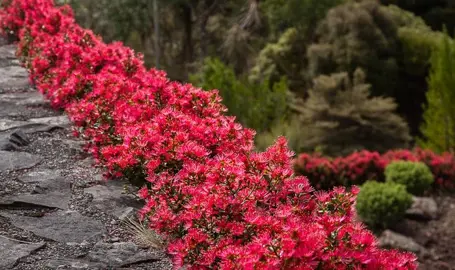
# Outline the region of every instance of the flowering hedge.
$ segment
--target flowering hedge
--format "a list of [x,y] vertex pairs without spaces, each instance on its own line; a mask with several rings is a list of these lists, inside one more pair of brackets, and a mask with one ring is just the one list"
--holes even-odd
[[306,177],[294,177],[292,165],[292,153],[287,149],[285,139],[281,138],[262,154],[252,151],[254,131],[245,128],[223,113],[227,110],[221,103],[217,91],[204,91],[191,85],[169,81],[163,71],[144,69],[142,57],[120,43],[105,44],[89,30],[83,29],[75,23],[69,6],[56,7],[51,0],[3,0],[0,24],[4,34],[19,37],[18,56],[30,72],[31,80],[55,107],[64,109],[77,127],[79,135],[88,141],[88,149],[110,174],[146,181],[139,194],[145,201],[145,205],[138,215],[168,240],[168,252],[173,255],[176,268],[185,264],[191,269],[416,269],[417,265],[415,255],[377,248],[375,237],[356,220],[353,204],[357,189],[347,192],[342,188],[336,188],[329,192],[314,192]]
[[307,176],[310,180],[312,185],[317,189],[328,189],[338,185],[348,186],[355,185],[360,185],[368,180],[375,179],[379,181],[384,181],[384,169],[390,162],[398,160],[417,161],[425,163],[432,171],[435,181],[433,185],[433,189],[453,189],[455,186],[455,156],[449,153],[444,153],[439,155],[429,150],[415,149],[414,151],[406,150],[395,150],[387,152],[382,155],[376,152],[364,151],[356,152],[344,157],[339,157],[331,159],[317,154],[312,155],[306,153],[298,155],[294,162],[294,168],[297,174]]

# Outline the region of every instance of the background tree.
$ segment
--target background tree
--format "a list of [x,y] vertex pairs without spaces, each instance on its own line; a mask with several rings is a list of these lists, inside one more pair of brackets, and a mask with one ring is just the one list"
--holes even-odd
[[323,153],[331,156],[348,154],[356,150],[368,149],[383,152],[392,148],[406,147],[411,139],[406,122],[394,112],[397,106],[392,98],[370,97],[370,85],[365,83],[365,73],[358,68],[354,73],[354,80],[350,79],[347,72],[336,73],[329,76],[321,75],[314,79],[314,86],[309,92],[309,96],[301,107],[301,129],[306,131],[303,139],[305,151],[313,151],[317,148],[321,148]]
[[276,43],[272,42],[268,43],[260,52],[255,61],[255,64],[249,73],[249,79],[254,82],[261,82],[264,78],[268,78],[274,83],[284,76],[288,79],[289,87],[297,92],[303,92],[307,88],[304,69],[306,62],[304,57],[306,48],[304,45],[305,41],[305,37],[299,34],[299,31],[295,28],[289,28],[282,34]]
[[314,78],[322,74],[329,74],[337,72],[347,72],[352,75],[355,69],[359,66],[369,74],[367,79],[372,85],[372,91],[374,95],[392,94],[397,85],[398,57],[398,48],[397,27],[395,22],[388,12],[375,1],[363,1],[359,3],[353,2],[338,6],[330,10],[321,22],[317,31],[317,42],[308,47],[309,66],[308,64],[310,77]]
[[421,104],[425,101],[425,92],[427,88],[425,77],[428,73],[430,53],[437,34],[428,27],[422,19],[395,6],[382,6],[376,1],[365,0],[358,2],[352,2],[332,8],[319,25],[317,41],[308,47],[308,79],[314,78],[320,74],[330,74],[334,72],[347,72],[352,76],[353,71],[358,67],[364,69],[368,75],[367,82],[371,84],[373,96],[389,96],[394,98],[398,105],[397,112],[405,118],[413,135],[418,135],[422,112]]
[[420,0],[416,1],[402,0],[381,0],[381,4],[387,5],[391,4],[396,5],[405,10],[411,11],[415,14],[420,17],[434,30],[442,31],[444,24],[449,30],[451,34],[455,27],[455,3],[451,0]]
[[[143,0],[67,0],[74,6],[78,21],[103,36],[106,41],[120,40],[144,54],[146,62],[150,67],[159,63],[172,80],[188,81],[191,73],[193,82],[207,89],[216,88],[221,90],[224,101],[230,111],[250,127],[257,126],[260,132],[257,138],[258,148],[262,148],[276,136],[286,134],[292,137],[293,149],[301,149],[303,137],[318,136],[310,134],[299,136],[309,132],[300,120],[301,108],[309,97],[309,90],[314,88],[314,80],[322,75],[330,76],[335,73],[345,73],[352,82],[356,68],[366,70],[365,84],[371,85],[371,94],[375,97],[392,97],[397,103],[397,113],[405,119],[413,136],[420,137],[423,110],[421,104],[426,102],[427,80],[431,53],[443,35],[435,31],[436,27],[423,15],[427,13],[423,8],[433,9],[442,8],[446,11],[452,8],[448,0],[391,1],[361,0],[197,0],[156,0],[159,5],[157,14],[153,9],[153,1]],[[269,101],[256,98],[254,93],[273,93],[273,85],[279,85],[285,77],[289,91],[284,99],[294,115],[285,121],[262,121],[263,125],[250,119],[268,119],[282,114],[281,103],[277,107],[277,113],[262,112],[268,116],[264,118],[252,117],[260,112],[260,106],[248,104],[240,108],[246,99],[264,103],[266,108]],[[244,99],[238,97],[245,94]]]
[[424,121],[421,127],[424,138],[418,141],[420,145],[438,152],[449,151],[453,152],[455,149],[455,105],[455,45],[453,40],[446,34],[432,55],[431,60],[431,71],[428,79],[429,89],[426,94],[427,100],[427,105],[423,115]]

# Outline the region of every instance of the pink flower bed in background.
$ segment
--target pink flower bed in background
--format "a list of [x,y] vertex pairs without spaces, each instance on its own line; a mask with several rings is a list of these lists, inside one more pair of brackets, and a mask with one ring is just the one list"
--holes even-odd
[[340,185],[344,186],[359,185],[363,184],[365,181],[374,179],[380,181],[384,181],[384,168],[391,162],[398,160],[405,160],[425,163],[431,170],[435,179],[433,189],[453,189],[455,186],[455,157],[449,153],[438,155],[429,150],[415,149],[414,151],[406,150],[395,150],[386,152],[382,155],[376,152],[364,151],[356,152],[350,155],[344,157],[330,158],[320,156],[316,154],[312,155],[306,153],[298,155],[294,162],[294,167],[297,174],[307,176],[316,189],[328,189]]
[[253,152],[254,131],[245,128],[226,115],[217,91],[204,91],[191,85],[169,81],[164,72],[144,67],[142,57],[120,43],[106,44],[89,30],[83,29],[76,24],[69,6],[56,7],[51,0],[7,0],[2,2],[0,22],[4,34],[19,37],[18,56],[29,71],[31,80],[56,108],[64,108],[78,129],[78,134],[88,141],[88,149],[100,164],[105,165],[109,174],[144,181],[139,196],[146,201],[138,216],[165,237],[176,267],[187,265],[191,269],[417,269],[416,258],[414,254],[378,249],[374,235],[355,220],[354,202],[357,189],[347,192],[342,188],[336,188],[328,192],[314,192],[306,177],[293,175],[292,153],[288,150],[285,139],[281,138],[264,153]]

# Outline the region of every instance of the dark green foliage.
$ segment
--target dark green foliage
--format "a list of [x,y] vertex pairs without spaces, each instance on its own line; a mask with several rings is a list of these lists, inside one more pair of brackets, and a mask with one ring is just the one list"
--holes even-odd
[[400,47],[400,53],[398,61],[400,67],[399,74],[399,81],[393,95],[399,105],[398,112],[404,115],[411,129],[411,133],[418,136],[420,123],[422,122],[422,116],[423,110],[421,104],[425,102],[425,92],[427,89],[427,84],[426,77],[429,71],[431,53],[437,45],[442,37],[442,33],[433,31],[422,19],[414,14],[392,5],[387,7],[388,12],[393,16],[398,27],[398,36]]
[[436,47],[442,36],[439,32],[432,31],[430,27],[426,25],[423,19],[394,5],[389,5],[386,10],[393,18],[398,28],[398,38],[401,45],[401,49],[403,53],[400,60],[404,66],[405,71],[410,74],[424,77],[427,74],[432,50]]
[[421,130],[424,138],[419,141],[420,146],[431,149],[436,152],[451,151],[455,150],[455,83],[455,78],[453,75],[455,72],[455,45],[453,40],[446,34],[437,48],[433,53],[431,59],[431,69],[428,81],[429,88],[426,94],[427,102],[423,116],[424,122],[421,127]]
[[427,74],[430,63],[431,54],[438,44],[442,37],[441,33],[429,30],[409,27],[401,27],[398,33],[400,41],[402,45],[403,57],[403,62],[404,68],[408,74],[423,77]]
[[406,147],[410,139],[407,123],[400,117],[394,113],[396,106],[392,98],[370,97],[370,85],[365,83],[365,74],[360,70],[356,70],[352,81],[346,72],[334,74],[330,76],[322,75],[314,79],[314,87],[310,90],[308,99],[302,104],[293,108],[301,111],[301,130],[306,131],[301,135],[305,151],[313,151],[318,148],[325,154],[332,156],[349,154],[354,151],[363,149],[374,150],[382,152],[392,148]]
[[372,95],[391,95],[396,87],[398,78],[397,76],[399,67],[397,62],[398,50],[397,26],[393,16],[376,1],[363,1],[359,3],[352,2],[332,8],[317,29],[318,41],[308,47],[309,75],[313,78],[321,74],[329,74],[339,72],[347,72],[351,75],[358,66],[368,73],[368,82],[372,84]]
[[356,204],[357,213],[358,213],[363,222],[375,228],[386,228],[392,226],[401,220],[404,216],[406,211],[412,204],[412,196],[406,191],[406,187],[400,184],[390,182],[382,183],[374,181],[369,181],[363,184],[357,197]]
[[285,80],[281,80],[271,86],[267,79],[258,84],[249,83],[246,78],[237,77],[232,68],[225,65],[219,59],[213,58],[207,58],[204,65],[199,73],[190,76],[190,80],[197,86],[207,90],[212,89],[218,89],[223,100],[223,104],[228,108],[228,114],[236,116],[239,122],[250,128],[254,129],[258,132],[266,131],[276,122],[286,118],[287,114],[287,85]]
[[280,32],[291,27],[295,27],[301,30],[305,30],[314,28],[318,21],[325,16],[327,10],[344,2],[347,0],[266,0],[262,2],[261,7],[269,21],[270,26],[273,32]]
[[[433,8],[424,14],[423,17],[425,20],[432,28],[433,29],[441,31],[442,30],[443,30],[445,26],[452,34],[455,29],[455,8],[452,3],[451,5],[453,6],[439,7]],[[448,2],[452,0],[446,0]]]
[[402,161],[396,161],[391,163],[386,167],[384,172],[386,180],[386,182],[392,182],[401,184],[405,186],[408,192],[417,196],[422,195],[429,189],[434,181],[434,178],[432,172],[426,164],[420,162]]
[[395,6],[382,6],[376,1],[365,0],[358,3],[353,2],[338,6],[330,10],[319,26],[317,41],[308,47],[308,78],[313,78],[318,75],[339,72],[347,72],[351,75],[358,66],[367,72],[367,82],[372,85],[372,96],[389,96],[394,98],[398,105],[397,112],[407,120],[410,126],[412,134],[418,134],[418,127],[421,121],[422,110],[421,105],[425,100],[426,76],[429,65],[429,56],[437,36],[420,18]]
[[265,78],[269,78],[272,83],[280,80],[284,75],[288,80],[290,90],[301,91],[306,88],[304,67],[306,63],[304,57],[305,51],[305,47],[304,45],[305,39],[301,32],[295,28],[290,28],[282,34],[276,43],[268,43],[260,52],[255,61],[255,65],[251,70],[249,74],[249,79],[253,82],[261,82]]
[[444,25],[449,29],[451,33],[455,26],[455,7],[452,0],[420,0],[416,1],[404,0],[381,0],[381,3],[388,5],[389,4],[397,5],[401,8],[412,12],[423,19],[432,29],[440,31],[443,29]]

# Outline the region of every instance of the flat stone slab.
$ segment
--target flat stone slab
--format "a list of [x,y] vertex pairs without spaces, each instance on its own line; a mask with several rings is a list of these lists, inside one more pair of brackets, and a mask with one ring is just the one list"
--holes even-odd
[[29,124],[29,122],[25,121],[18,121],[7,119],[0,119],[0,131],[4,131],[9,130],[23,126]]
[[66,269],[90,269],[94,268],[101,269],[116,269],[119,267],[127,267],[136,264],[146,262],[158,261],[161,259],[147,250],[140,249],[137,245],[131,242],[108,243],[98,242],[85,258],[78,259],[70,258],[61,258],[49,260],[46,266],[52,269],[57,269],[61,268]]
[[28,185],[33,185],[35,188],[35,193],[45,193],[51,191],[58,191],[66,193],[70,192],[71,186],[71,179],[62,176],[60,170],[43,169],[34,170],[29,172],[24,175],[19,177],[18,180]]
[[0,67],[0,89],[17,89],[21,88],[26,89],[30,86],[27,71],[22,67],[15,65],[10,66]]
[[16,59],[16,55],[15,54],[16,50],[16,46],[14,44],[10,44],[8,45],[0,46],[0,59],[12,60]]
[[2,101],[0,97],[0,118],[11,118],[17,116],[18,116],[23,112],[28,109],[26,106],[21,105],[17,105],[13,103],[7,102]]
[[20,66],[8,66],[0,68],[0,83],[3,82],[9,82],[7,81],[13,78],[25,78],[28,84],[28,79],[29,75],[26,69]]
[[10,269],[14,267],[18,260],[29,255],[34,251],[42,247],[46,244],[44,242],[34,243],[24,243],[7,239],[0,236],[0,269]]
[[52,259],[47,262],[46,267],[49,269],[88,269],[90,268],[101,269],[101,265],[97,265],[83,260],[71,259],[72,258],[68,259],[64,258],[66,259]]
[[60,126],[65,127],[70,125],[71,123],[69,119],[66,115],[63,115],[59,116],[48,117],[38,118],[33,118],[28,120],[29,122],[42,124],[54,126]]
[[42,94],[37,91],[32,91],[34,92],[12,93],[0,94],[0,101],[5,102],[6,102],[17,105],[23,105],[28,106],[35,105],[40,105],[49,104],[49,102],[45,99],[44,98]]
[[38,218],[25,216],[20,216],[2,213],[3,216],[10,218],[13,225],[22,229],[30,231],[39,236],[63,243],[73,242],[76,243],[80,243],[86,240],[99,238],[105,232],[105,228],[102,223],[91,218],[82,215],[75,211],[57,211]]
[[[26,133],[44,132],[48,132],[53,130],[57,128],[62,128],[66,127],[59,124],[52,124],[58,121],[64,123],[64,119],[51,119],[55,117],[46,117],[44,118],[36,118],[32,120],[35,122],[25,121],[19,121],[7,119],[0,119],[0,132],[4,132],[16,129],[22,130]],[[61,116],[56,117],[57,118]]]
[[143,262],[151,261],[155,261],[159,260],[156,256],[150,253],[149,251],[140,249],[137,245],[132,242],[126,242],[110,243],[98,242],[94,247],[89,253],[87,257],[93,262],[99,262],[109,267],[120,267]]
[[53,191],[53,192],[41,194],[22,194],[14,196],[2,198],[0,200],[0,205],[13,205],[17,203],[24,203],[38,206],[42,207],[53,208],[57,208],[65,210],[68,209],[71,198],[71,193],[69,192],[65,193],[57,191]]
[[31,168],[37,165],[42,159],[41,157],[24,152],[18,152],[0,151],[0,171],[17,170],[26,169]]
[[140,206],[139,202],[132,196],[124,193],[122,183],[114,181],[110,181],[103,185],[98,185],[87,188],[84,189],[84,192],[93,195],[93,203],[97,208],[117,217],[120,218],[127,212],[131,212],[130,208],[139,208]]

